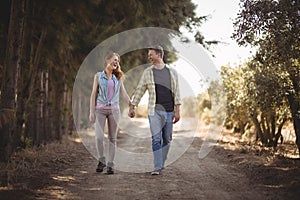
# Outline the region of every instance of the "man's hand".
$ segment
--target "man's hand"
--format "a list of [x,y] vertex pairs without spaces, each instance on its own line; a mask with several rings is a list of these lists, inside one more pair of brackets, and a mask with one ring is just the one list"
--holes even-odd
[[173,122],[174,124],[178,122],[180,119],[180,105],[178,104],[179,105],[175,105],[174,111]]
[[180,119],[180,114],[179,110],[175,110],[174,112],[173,121],[174,124],[178,122]]

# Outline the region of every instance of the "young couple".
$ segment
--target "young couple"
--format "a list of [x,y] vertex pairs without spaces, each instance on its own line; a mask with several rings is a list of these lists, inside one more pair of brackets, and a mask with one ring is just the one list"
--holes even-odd
[[[153,175],[159,175],[164,166],[168,153],[172,138],[173,124],[179,121],[180,117],[180,106],[181,102],[180,97],[177,72],[172,68],[167,66],[163,60],[164,52],[162,46],[158,46],[148,49],[148,58],[152,64],[149,68],[145,69],[131,101],[124,87],[122,79],[124,74],[121,70],[120,63],[120,57],[117,53],[111,52],[105,58],[105,70],[95,74],[92,92],[90,102],[90,114],[89,118],[92,123],[96,122],[95,128],[96,136],[96,146],[98,153],[99,161],[96,172],[103,172],[104,168],[107,167],[107,174],[114,174],[114,162],[117,135],[118,123],[120,119],[119,96],[121,95],[124,100],[129,104],[129,110],[128,117],[135,117],[135,108],[139,103],[146,90],[148,90],[149,95],[148,110],[148,115],[152,140],[152,147],[154,158],[154,170],[150,173]],[[108,139],[109,139],[107,164],[104,154],[104,128],[106,120],[108,125]]]

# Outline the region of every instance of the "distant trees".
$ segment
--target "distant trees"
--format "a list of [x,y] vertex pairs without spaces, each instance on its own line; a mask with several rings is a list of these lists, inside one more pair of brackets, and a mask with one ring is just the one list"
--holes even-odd
[[[245,0],[241,2],[241,10],[235,22],[235,32],[233,36],[240,45],[251,45],[259,49],[251,62],[239,69],[223,68],[223,75],[225,79],[229,93],[229,109],[237,105],[236,112],[241,112],[249,114],[259,133],[259,137],[264,144],[276,145],[283,124],[290,116],[293,122],[296,135],[296,142],[300,153],[300,50],[300,2],[295,0],[280,0],[276,1],[272,0]],[[244,114],[240,113],[242,124],[247,123],[243,118]],[[243,86],[237,84],[238,79],[243,82]],[[229,78],[236,80],[234,83],[230,83]],[[235,84],[235,86],[229,84]]]
[[254,60],[244,65],[234,68],[227,66],[223,66],[221,72],[222,78],[227,99],[227,116],[225,124],[230,127],[233,127],[238,132],[244,133],[249,126],[254,126],[257,134],[256,136],[264,145],[271,146],[277,146],[278,141],[282,136],[281,131],[285,122],[291,119],[290,113],[286,101],[280,93],[280,90],[274,90],[274,88],[278,88],[277,77],[273,77],[276,72],[271,72],[267,75],[262,73],[257,67],[254,67]]
[[16,120],[14,116],[16,108],[15,99],[17,92],[17,88],[21,58],[22,46],[22,36],[24,29],[24,20],[23,16],[24,14],[25,0],[22,0],[17,3],[16,1],[12,1],[12,5],[14,5],[14,9],[11,10],[10,15],[10,22],[8,28],[8,32],[11,33],[6,36],[8,40],[4,60],[4,66],[11,66],[4,69],[3,78],[3,83],[1,89],[1,96],[4,96],[1,99],[1,117],[5,123],[1,122],[2,128],[0,139],[0,159],[4,160],[8,158],[8,155],[4,153],[6,150],[11,151],[15,145],[16,141],[14,139],[18,137],[18,133],[14,131],[16,127]]
[[[72,88],[77,71],[85,56],[100,42],[113,35],[132,28],[151,26],[163,27],[179,31],[180,27],[184,26],[191,30],[200,25],[204,18],[196,16],[194,12],[195,6],[190,0],[182,1],[149,1],[137,1],[133,0],[123,1],[91,0],[82,1],[78,0],[55,0],[51,1],[41,0],[1,0],[0,39],[1,50],[0,71],[1,84],[0,97],[0,161],[7,160],[17,146],[32,145],[39,145],[54,139],[60,139],[62,134],[73,131],[73,118],[71,109],[72,101]],[[138,60],[142,62],[148,57],[138,54],[131,54],[122,60],[124,66],[123,70],[127,71]],[[195,37],[202,38],[201,34],[196,33]],[[90,95],[90,89],[86,92]]]

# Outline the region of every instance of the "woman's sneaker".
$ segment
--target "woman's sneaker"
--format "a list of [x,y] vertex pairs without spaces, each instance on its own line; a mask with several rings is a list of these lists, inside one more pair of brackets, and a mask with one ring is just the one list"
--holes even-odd
[[103,172],[103,171],[106,166],[105,164],[99,161],[98,165],[96,169],[96,172],[100,173]]
[[107,170],[107,174],[114,174],[114,171],[112,167],[108,167]]
[[107,165],[107,174],[114,174],[114,169],[113,168],[114,164],[110,162],[108,162]]

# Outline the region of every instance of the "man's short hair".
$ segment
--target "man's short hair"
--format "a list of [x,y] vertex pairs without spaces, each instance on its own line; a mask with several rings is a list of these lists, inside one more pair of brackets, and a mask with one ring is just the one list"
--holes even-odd
[[147,50],[154,50],[155,52],[160,54],[162,59],[164,55],[164,51],[162,46],[158,45],[157,45],[153,47],[151,47]]

